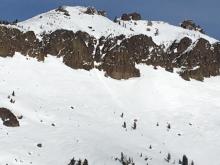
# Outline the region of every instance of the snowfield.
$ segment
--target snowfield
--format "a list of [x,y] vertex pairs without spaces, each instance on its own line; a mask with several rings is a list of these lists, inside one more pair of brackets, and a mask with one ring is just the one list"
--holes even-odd
[[[167,72],[162,69],[155,70],[148,66],[139,66],[142,76],[138,78],[120,81],[105,77],[103,73],[94,69],[89,72],[82,70],[74,70],[64,65],[60,59],[50,56],[43,62],[39,62],[35,59],[24,57],[18,53],[12,58],[0,58],[0,107],[9,108],[15,115],[24,115],[20,122],[20,127],[14,128],[5,127],[0,123],[0,165],[67,165],[72,157],[84,159],[88,159],[90,165],[118,165],[121,164],[113,159],[120,156],[121,152],[133,158],[136,165],[156,165],[177,164],[184,154],[197,165],[219,165],[220,145],[220,77],[205,79],[205,82],[192,81],[188,82],[183,80],[176,74]],[[15,104],[10,103],[8,96],[15,90]],[[171,156],[170,164],[164,160],[169,152]],[[131,128],[136,118],[138,126],[135,130]],[[125,121],[128,129],[121,127]],[[169,122],[171,129],[167,128]],[[40,143],[42,147],[36,147]],[[146,162],[145,158],[149,158]]]

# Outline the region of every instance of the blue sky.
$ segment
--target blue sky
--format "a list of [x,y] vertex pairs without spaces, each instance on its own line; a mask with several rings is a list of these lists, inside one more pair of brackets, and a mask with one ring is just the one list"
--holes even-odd
[[220,0],[0,0],[0,19],[4,19],[13,20],[15,19],[24,20],[40,13],[45,12],[51,9],[55,8],[60,5],[74,5],[93,6],[97,8],[102,9],[107,11],[109,17],[113,19],[116,16],[120,16],[124,12],[130,12],[135,11],[140,13],[144,19],[157,20],[161,20],[166,21],[172,24],[178,25],[182,20],[187,19],[192,19],[201,26],[205,29],[206,33],[220,40],[220,18],[219,20],[220,12]]

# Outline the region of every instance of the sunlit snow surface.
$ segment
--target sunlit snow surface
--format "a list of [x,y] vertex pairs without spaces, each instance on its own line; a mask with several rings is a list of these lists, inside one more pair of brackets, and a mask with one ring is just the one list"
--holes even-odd
[[[179,159],[184,154],[197,165],[219,165],[220,143],[220,77],[207,79],[203,82],[193,81],[185,81],[176,74],[167,72],[162,69],[155,70],[151,67],[145,66],[139,66],[142,77],[119,81],[104,77],[102,72],[95,70],[90,71],[74,70],[64,65],[60,59],[50,56],[43,62],[16,54],[13,58],[0,58],[0,107],[10,108],[15,115],[23,115],[18,128],[9,128],[0,124],[0,164],[19,165],[67,165],[72,157],[84,159],[86,157],[91,165],[118,165],[114,157],[120,157],[120,152],[124,152],[128,156],[133,157],[137,165],[143,165],[147,162],[151,165],[163,165],[168,164],[164,159],[169,152],[171,155],[171,162],[175,161],[177,165]],[[11,104],[7,97],[15,90],[15,104]],[[136,131],[131,129],[134,119],[138,119]],[[127,124],[127,131],[122,126],[124,120]],[[167,123],[171,123],[171,129],[167,131]],[[37,143],[42,143],[42,148],[37,147]],[[144,161],[145,156],[153,160]],[[124,112],[124,118],[119,117]],[[152,149],[148,149],[151,144]],[[142,152],[143,157],[139,157]],[[55,127],[51,126],[54,122]]]
[[[18,27],[25,31],[29,31],[31,30],[35,32],[39,38],[42,33],[49,33],[54,31],[60,29],[70,30],[74,32],[81,31],[86,32],[91,35],[98,39],[102,36],[108,37],[112,37],[117,36],[122,34],[128,37],[135,35],[142,34],[146,35],[151,36],[154,42],[159,45],[163,44],[167,47],[176,40],[180,40],[185,37],[191,38],[193,42],[200,38],[204,38],[208,40],[212,43],[218,41],[210,37],[199,32],[184,29],[180,27],[174,26],[164,22],[160,21],[152,21],[152,26],[149,26],[149,22],[145,20],[135,21],[120,21],[120,23],[115,23],[111,20],[106,17],[99,15],[89,15],[84,13],[87,8],[78,6],[72,7],[68,6],[64,9],[68,11],[70,16],[66,16],[63,12],[59,12],[55,10],[52,10],[48,12],[41,14],[23,22],[18,23]],[[158,35],[155,36],[155,33],[158,28]]]

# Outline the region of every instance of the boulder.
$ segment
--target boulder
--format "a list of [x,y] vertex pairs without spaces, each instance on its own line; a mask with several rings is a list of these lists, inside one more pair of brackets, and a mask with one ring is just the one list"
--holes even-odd
[[8,109],[4,108],[0,108],[0,118],[1,118],[3,122],[3,126],[4,125],[8,127],[17,127],[19,126],[19,122],[14,114]]

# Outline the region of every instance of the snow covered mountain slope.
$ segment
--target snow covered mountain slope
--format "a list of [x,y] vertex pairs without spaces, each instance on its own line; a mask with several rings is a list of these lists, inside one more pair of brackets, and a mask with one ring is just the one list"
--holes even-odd
[[58,11],[55,9],[45,13],[41,14],[23,22],[18,23],[18,27],[19,27],[24,30],[27,31],[33,30],[38,36],[41,34],[46,32],[46,33],[55,31],[59,29],[63,29],[68,30],[75,32],[80,31],[86,32],[91,35],[98,39],[99,38],[103,36],[108,37],[106,36],[112,35],[113,38],[113,36],[117,36],[122,34],[131,35],[132,33],[131,31],[119,26],[108,18],[101,15],[93,14],[94,15],[87,14],[85,13],[87,9],[88,8],[84,7],[78,6],[74,7],[67,6],[62,8],[68,12],[69,16],[66,15],[62,12]]
[[[197,165],[219,165],[220,143],[220,124],[219,120],[220,116],[220,78],[218,77],[208,79],[204,82],[194,81],[184,81],[177,74],[166,72],[162,69],[155,70],[145,65],[138,65],[143,77],[120,81],[104,77],[104,73],[94,69],[89,72],[82,70],[73,70],[63,64],[61,59],[50,56],[43,62],[39,62],[35,59],[26,57],[16,53],[15,57],[0,58],[0,106],[10,109],[17,116],[24,115],[20,122],[20,127],[12,128],[6,127],[0,124],[0,164],[19,165],[67,165],[72,157],[84,159],[88,159],[90,165],[114,165],[121,164],[114,158],[119,157],[121,152],[133,158],[136,165],[148,164],[153,165],[177,164],[184,154]],[[15,90],[14,105],[7,97]],[[135,130],[131,128],[136,118],[138,126]],[[169,152],[171,156],[169,163],[165,160]],[[125,121],[127,129],[121,127]],[[42,144],[41,148],[36,144]]]
[[135,34],[143,34],[149,36],[151,36],[154,42],[158,45],[165,45],[165,47],[167,47],[171,45],[175,40],[180,41],[182,38],[187,37],[191,39],[194,42],[200,38],[203,38],[207,40],[211,43],[213,43],[217,42],[217,40],[199,32],[185,29],[182,28],[177,26],[171,25],[165,22],[159,21],[153,21],[139,20],[137,21],[133,20],[127,21],[119,20],[121,26],[126,27],[124,28],[129,29],[134,32],[132,33]]
[[[85,13],[87,9],[86,7],[77,6],[73,7],[67,6],[62,8],[67,11],[68,15],[65,15],[64,12],[57,11],[56,9],[39,15],[32,18],[23,22],[18,23],[18,27],[24,30],[28,31],[33,30],[38,36],[43,33],[53,32],[58,29],[70,30],[74,32],[81,31],[86,32],[92,36],[98,39],[103,36],[108,38],[109,36],[114,37],[122,34],[128,37],[135,35],[144,34],[152,37],[154,42],[158,44],[158,45],[163,44],[171,44],[175,40],[180,40],[185,37],[189,37],[194,41],[198,40],[199,38],[203,38],[213,43],[217,42],[217,40],[210,37],[199,32],[184,29],[180,27],[174,26],[164,22],[158,21],[152,21],[152,25],[149,25],[149,21],[142,20],[136,21],[132,20],[130,21],[126,21],[120,20],[120,25],[105,17],[101,15],[94,14],[90,15]],[[159,31],[159,35],[155,36],[156,29],[160,30]]]

